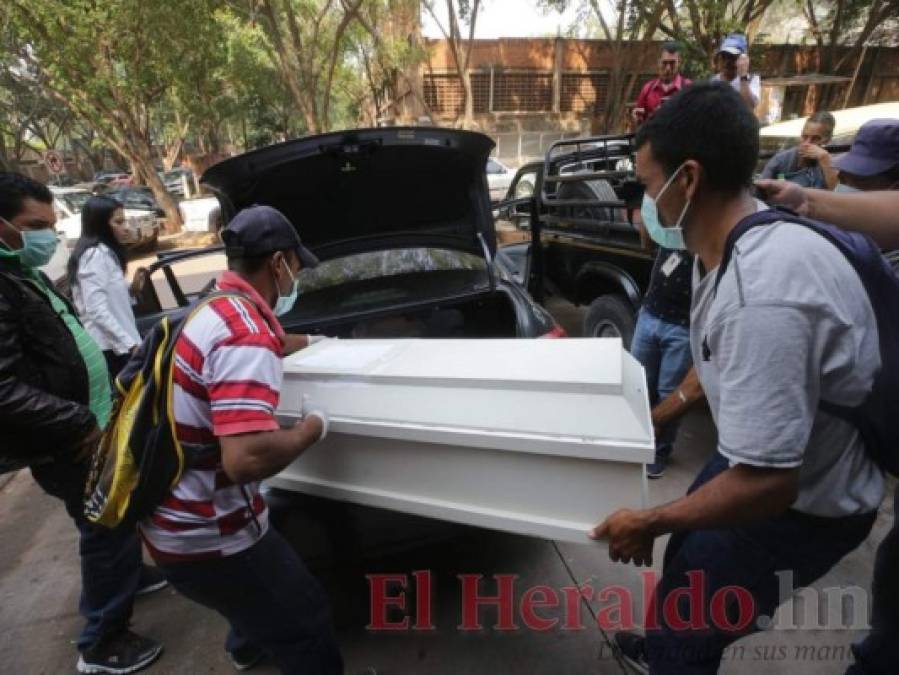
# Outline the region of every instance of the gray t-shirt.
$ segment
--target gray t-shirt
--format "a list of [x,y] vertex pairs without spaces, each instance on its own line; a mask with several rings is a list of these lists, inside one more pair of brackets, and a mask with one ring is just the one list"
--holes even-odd
[[798,148],[793,148],[781,152],[772,157],[762,171],[761,178],[772,179],[777,178],[783,175],[784,179],[806,187],[822,189],[827,187],[824,171],[817,162],[809,166],[799,166]]
[[822,237],[798,224],[779,223],[750,230],[736,244],[728,267],[715,294],[716,269],[701,277],[699,258],[695,263],[691,337],[694,362],[719,432],[719,451],[734,464],[787,468],[801,466],[799,495],[792,508],[805,513],[831,517],[870,512],[878,508],[884,494],[883,474],[867,456],[861,439],[855,427],[818,409],[820,399],[847,406],[859,405],[868,393],[880,364],[876,319],[862,283],[842,253]]

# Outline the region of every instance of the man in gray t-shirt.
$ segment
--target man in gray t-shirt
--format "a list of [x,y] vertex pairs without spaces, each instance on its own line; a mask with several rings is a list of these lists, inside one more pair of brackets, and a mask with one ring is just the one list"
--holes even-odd
[[832,162],[831,156],[824,146],[832,139],[835,123],[833,115],[822,110],[810,116],[804,125],[798,146],[778,153],[769,160],[761,174],[762,179],[782,178],[806,187],[825,189],[832,189],[837,185],[838,173]]
[[625,659],[648,666],[652,675],[717,673],[725,647],[756,628],[759,616],[772,617],[780,601],[778,572],[790,571],[799,587],[813,583],[869,535],[883,492],[883,476],[866,453],[856,428],[819,410],[822,400],[850,407],[866,398],[880,364],[877,328],[871,303],[850,263],[828,241],[800,225],[783,222],[752,229],[737,240],[718,288],[714,288],[729,233],[762,206],[748,191],[758,152],[758,122],[730,86],[699,83],[672,98],[637,134],[636,172],[646,189],[641,220],[664,228],[695,256],[691,318],[691,348],[697,373],[718,428],[718,450],[682,499],[648,510],[619,510],[591,532],[592,537],[608,540],[611,559],[651,565],[655,537],[670,534],[661,576],[647,619],[646,637],[625,631],[614,636]]

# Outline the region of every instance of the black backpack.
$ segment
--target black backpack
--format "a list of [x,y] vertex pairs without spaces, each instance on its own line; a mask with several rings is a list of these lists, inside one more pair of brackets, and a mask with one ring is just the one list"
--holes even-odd
[[172,407],[174,349],[183,328],[200,309],[218,297],[245,297],[232,292],[216,291],[206,296],[179,314],[161,319],[148,334],[115,381],[116,391],[112,415],[93,458],[85,492],[85,515],[91,522],[112,528],[137,522],[151,515],[180,478],[185,466],[184,452],[177,438]]
[[821,410],[852,423],[859,431],[869,455],[882,469],[899,476],[899,279],[875,243],[868,237],[859,233],[846,231],[832,225],[804,218],[788,210],[776,208],[757,212],[743,219],[728,235],[715,284],[716,289],[731,259],[734,245],[750,229],[783,221],[804,226],[828,240],[844,255],[858,275],[866,291],[875,315],[879,338],[881,366],[875,377],[872,389],[863,403],[857,407],[846,407],[822,400],[818,405]]

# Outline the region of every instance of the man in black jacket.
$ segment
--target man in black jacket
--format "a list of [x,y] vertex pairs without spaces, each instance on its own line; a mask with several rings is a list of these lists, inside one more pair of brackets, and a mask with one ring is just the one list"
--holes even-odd
[[0,173],[0,472],[29,466],[35,479],[46,492],[63,500],[80,533],[82,588],[80,611],[88,621],[77,643],[81,653],[77,666],[81,673],[130,673],[151,663],[162,651],[161,645],[128,631],[134,596],[141,588],[162,587],[149,578],[141,582],[141,544],[134,529],[109,530],[86,522],[83,512],[83,494],[90,457],[111,414],[110,381],[103,354],[80,324],[70,303],[56,292],[49,280],[38,270],[52,258],[57,243],[52,193],[43,185],[16,173]]

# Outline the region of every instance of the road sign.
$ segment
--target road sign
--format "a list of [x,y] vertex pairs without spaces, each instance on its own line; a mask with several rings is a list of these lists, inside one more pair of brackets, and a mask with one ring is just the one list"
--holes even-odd
[[62,173],[64,170],[64,163],[62,155],[58,152],[53,150],[50,150],[45,153],[44,157],[45,163],[51,173],[56,174]]

